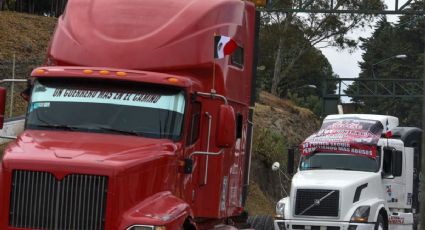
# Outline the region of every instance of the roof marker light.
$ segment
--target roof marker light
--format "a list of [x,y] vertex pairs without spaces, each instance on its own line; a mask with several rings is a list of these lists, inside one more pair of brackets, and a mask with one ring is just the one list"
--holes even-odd
[[171,77],[167,79],[170,83],[176,83],[180,81],[177,79],[177,78]]
[[115,75],[120,76],[127,76],[127,73],[125,72],[120,71],[115,73],[117,74]]
[[108,75],[110,72],[107,70],[101,70],[98,72],[102,75]]
[[95,71],[88,69],[82,71],[84,72],[82,73],[87,74],[91,74]]

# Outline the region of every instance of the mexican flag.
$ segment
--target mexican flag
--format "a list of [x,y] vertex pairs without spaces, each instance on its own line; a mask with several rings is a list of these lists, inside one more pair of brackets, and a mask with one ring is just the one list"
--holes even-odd
[[221,59],[228,55],[232,54],[236,49],[238,46],[236,42],[232,39],[230,37],[224,36],[215,36],[214,43],[214,58],[219,59]]

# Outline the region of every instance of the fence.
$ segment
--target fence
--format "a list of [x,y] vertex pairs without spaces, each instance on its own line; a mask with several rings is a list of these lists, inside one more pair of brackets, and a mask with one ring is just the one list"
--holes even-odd
[[[36,60],[30,60],[23,62],[17,61],[11,60],[0,60],[0,79],[13,79],[11,78],[20,79],[27,79],[33,69],[39,65],[40,65],[40,61]],[[4,83],[0,86],[7,88],[8,94],[7,96],[6,117],[12,117],[21,115],[25,114],[27,106],[27,101],[23,100],[20,94],[27,86],[25,83]]]

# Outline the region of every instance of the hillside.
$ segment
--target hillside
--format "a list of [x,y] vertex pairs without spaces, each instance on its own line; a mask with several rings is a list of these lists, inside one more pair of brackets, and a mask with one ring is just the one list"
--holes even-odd
[[4,11],[0,11],[0,63],[7,61],[11,61],[13,58],[13,54],[16,54],[16,62],[32,61],[30,62],[37,61],[41,64],[44,59],[49,39],[56,23],[56,19],[49,17],[42,17],[33,15],[16,13]]
[[[12,78],[14,73],[16,78],[25,78],[29,76],[33,68],[42,64],[44,61],[47,48],[50,37],[54,29],[56,22],[56,18],[45,17],[4,11],[0,11],[0,79]],[[14,106],[12,115],[10,112],[10,108],[6,106],[6,117],[11,117],[24,114],[26,107],[26,102],[18,94],[27,86],[17,83],[14,89]],[[10,100],[11,84],[4,84],[0,86],[8,88],[8,97]],[[12,62],[15,54],[15,63]]]
[[[252,214],[258,214],[265,213],[274,214],[274,210],[275,202],[285,195],[281,189],[278,175],[270,169],[273,162],[278,161],[285,167],[286,159],[286,155],[288,147],[297,147],[304,139],[315,131],[319,126],[319,120],[312,112],[307,109],[295,106],[291,101],[280,99],[266,92],[261,92],[258,99],[255,107],[254,120],[254,129],[253,150],[250,180],[250,193],[247,203],[247,210]],[[282,180],[286,190],[289,191],[290,181],[286,180]]]
[[[247,203],[247,210],[252,214],[259,214],[263,213],[274,214],[275,202],[282,197],[278,176],[270,170],[272,162],[279,161],[284,165],[286,158],[286,149],[290,146],[298,146],[303,139],[315,131],[319,127],[318,118],[308,109],[298,107],[288,100],[282,100],[265,92],[261,92],[255,107],[254,120],[254,135],[250,193]],[[49,39],[56,22],[54,18],[36,16],[0,11],[0,56],[0,78],[9,78],[11,72],[11,60],[15,52],[18,64],[18,78],[26,78],[33,67],[42,63]],[[27,104],[15,93],[15,107],[13,115],[24,114]],[[285,181],[285,188],[289,189],[289,181]]]

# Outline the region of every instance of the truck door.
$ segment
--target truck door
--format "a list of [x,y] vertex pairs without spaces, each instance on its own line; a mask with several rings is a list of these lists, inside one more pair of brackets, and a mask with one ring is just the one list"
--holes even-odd
[[184,194],[187,201],[193,204],[193,212],[195,216],[199,216],[211,218],[219,218],[231,215],[237,215],[240,211],[241,206],[242,178],[243,153],[244,140],[246,136],[243,132],[243,122],[244,120],[242,106],[227,104],[227,99],[225,104],[220,100],[211,100],[210,98],[198,97],[198,101],[192,102],[188,122],[188,128],[186,138],[185,157],[190,159],[192,165],[190,173],[186,173],[184,180]]
[[187,201],[192,204],[193,212],[195,216],[199,216],[211,218],[215,218],[223,216],[226,210],[221,207],[227,207],[226,202],[228,197],[229,179],[226,168],[227,164],[225,158],[230,154],[227,154],[227,149],[223,151],[216,145],[216,141],[218,120],[218,109],[223,103],[222,101],[199,97],[196,102],[192,102],[191,107],[186,143],[185,153],[185,157],[193,160],[192,171],[184,177],[184,193]]
[[404,208],[407,202],[406,191],[406,183],[405,176],[406,172],[405,167],[405,159],[403,156],[403,148],[398,149],[391,147],[392,148],[385,147],[383,150],[383,178],[384,190],[386,194],[386,199],[389,208]]
[[[200,137],[201,127],[201,102],[196,101],[191,103],[189,115],[189,119],[188,130],[186,138],[185,157],[186,159],[190,159],[190,154],[198,149],[201,149],[201,142]],[[186,172],[184,179],[183,186],[183,195],[188,203],[194,202],[195,197],[196,193],[194,185],[193,171],[195,167],[193,162],[191,166],[186,166],[190,168],[190,172]]]

